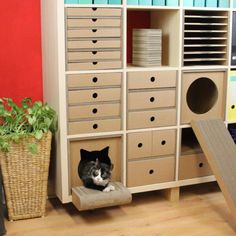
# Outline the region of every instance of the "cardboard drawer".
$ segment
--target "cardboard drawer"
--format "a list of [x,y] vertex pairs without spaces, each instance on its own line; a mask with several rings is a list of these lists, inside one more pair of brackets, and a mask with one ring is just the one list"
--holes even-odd
[[121,20],[118,18],[99,18],[93,17],[95,18],[78,18],[68,19],[66,20],[68,29],[73,28],[90,27],[90,28],[99,27],[120,27],[121,25]]
[[172,87],[176,87],[176,83],[177,73],[176,71],[147,71],[143,72],[129,72],[128,75],[128,89],[132,89],[149,88],[155,88]]
[[66,13],[67,17],[71,17],[86,16],[109,16],[107,17],[116,16],[121,16],[121,9],[117,8],[98,8],[94,7],[90,8],[76,8],[72,7],[74,8],[66,8]]
[[121,68],[122,64],[121,61],[93,61],[89,62],[67,63],[67,70],[71,71],[75,70],[90,70],[107,69],[117,69]]
[[172,129],[168,130],[163,130],[153,131],[152,144],[152,155],[171,155],[175,154],[176,148],[176,130]]
[[129,92],[128,97],[128,108],[129,110],[142,109],[153,108],[170,107],[174,107],[176,102],[176,96],[175,89],[170,89],[168,90],[148,91],[141,91]]
[[212,175],[212,172],[210,167],[204,154],[202,153],[197,153],[199,154],[185,155],[180,157],[179,160],[179,180],[188,179],[200,177]]
[[121,53],[122,52],[113,50],[114,51],[108,51],[95,50],[91,51],[87,51],[73,52],[68,52],[67,55],[67,59],[68,61],[72,61],[89,60],[93,60],[110,59],[112,60],[117,59],[121,59]]
[[119,39],[93,39],[89,40],[77,40],[67,41],[67,48],[68,50],[81,49],[94,49],[111,48],[109,49],[121,48],[121,40]]
[[128,115],[128,129],[148,128],[154,127],[167,126],[175,125],[176,123],[176,109],[161,109],[159,110],[141,111],[129,112]]
[[100,104],[87,105],[77,106],[70,106],[68,109],[68,116],[69,120],[83,119],[86,118],[107,117],[112,116],[120,116],[121,114],[120,109],[121,111],[121,108],[120,103],[102,104],[98,103]]
[[175,179],[175,158],[171,156],[171,157],[144,160],[132,161],[128,162],[128,168],[127,183],[128,187],[132,187],[146,185],[160,183],[174,181]]
[[90,87],[109,86],[120,86],[121,84],[121,77],[122,77],[121,73],[91,73],[87,74],[79,74],[67,75],[67,85],[68,89],[78,88],[85,87]]
[[142,132],[132,133],[128,134],[128,148],[127,146],[128,152],[128,159],[132,159],[137,158],[151,156],[152,152],[152,133],[151,131],[149,132]]
[[120,137],[110,137],[108,138],[98,138],[94,139],[76,140],[70,141],[69,146],[69,155],[70,153],[69,160],[70,168],[69,172],[70,182],[70,186],[73,187],[79,186],[83,185],[78,175],[78,166],[81,158],[80,153],[80,149],[84,149],[88,151],[92,151],[101,150],[108,146],[109,146],[109,156],[111,160],[114,165],[114,167],[112,171],[112,181],[120,181],[121,179],[121,158],[122,154],[121,139]]
[[68,104],[70,105],[74,105],[82,103],[94,102],[109,101],[119,101],[121,97],[121,89],[119,88],[109,88],[107,89],[97,89],[81,90],[69,91],[68,94]]
[[103,37],[101,38],[108,37],[120,37],[121,35],[121,29],[119,28],[95,28],[93,29],[71,29],[67,30],[67,38],[73,39],[74,38],[93,38],[90,40],[96,40],[96,37]]
[[69,122],[69,128],[68,126],[69,135],[85,133],[105,132],[113,131],[117,131],[121,129],[121,123],[120,119],[100,119],[102,120],[83,121],[73,122]]

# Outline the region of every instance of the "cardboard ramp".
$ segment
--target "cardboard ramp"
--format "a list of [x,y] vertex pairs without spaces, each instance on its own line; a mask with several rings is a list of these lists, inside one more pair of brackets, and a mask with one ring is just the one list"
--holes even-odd
[[223,194],[232,213],[236,220],[236,146],[231,136],[222,120],[218,119],[209,119],[207,120],[195,120],[191,122],[192,127],[195,134],[199,142],[215,176]]
[[115,188],[115,190],[110,192],[103,192],[96,190],[87,188],[83,186],[79,186],[74,188],[72,188],[72,201],[76,208],[81,211],[107,207],[121,205],[129,203],[132,201],[132,196],[128,189],[125,187],[119,182],[111,182],[111,183]]

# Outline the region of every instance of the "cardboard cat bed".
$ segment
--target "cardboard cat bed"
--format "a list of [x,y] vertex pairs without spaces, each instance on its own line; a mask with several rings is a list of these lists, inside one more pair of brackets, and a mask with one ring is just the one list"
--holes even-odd
[[132,196],[128,189],[125,187],[119,182],[111,182],[111,184],[115,187],[115,191],[105,192],[87,188],[83,186],[80,186],[72,188],[72,201],[76,208],[81,211],[107,207],[121,205],[130,203],[132,200]]

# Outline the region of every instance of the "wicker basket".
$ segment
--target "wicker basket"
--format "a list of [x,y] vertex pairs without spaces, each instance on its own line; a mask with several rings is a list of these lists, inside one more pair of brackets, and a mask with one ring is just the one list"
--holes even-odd
[[[17,220],[44,216],[45,212],[47,193],[47,188],[49,164],[50,159],[51,141],[52,135],[50,131],[44,134],[42,139],[38,141],[32,137],[25,138],[20,141],[20,143],[12,143],[9,153],[4,153],[0,152],[1,168],[2,172],[7,204],[9,220]],[[31,154],[28,150],[27,145],[32,142],[37,143],[38,150],[37,154]]]

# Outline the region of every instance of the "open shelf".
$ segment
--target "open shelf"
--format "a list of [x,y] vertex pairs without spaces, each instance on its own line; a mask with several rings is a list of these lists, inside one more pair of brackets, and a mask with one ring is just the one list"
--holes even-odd
[[227,65],[227,55],[228,21],[228,12],[222,11],[209,11],[189,10],[185,10],[184,19],[184,55],[183,64],[184,66],[203,65]]
[[137,28],[139,29],[143,28],[154,29],[162,29],[162,59],[161,66],[178,66],[179,44],[180,25],[179,24],[180,16],[180,12],[176,9],[128,9],[127,12],[127,64],[132,64],[132,31]]

